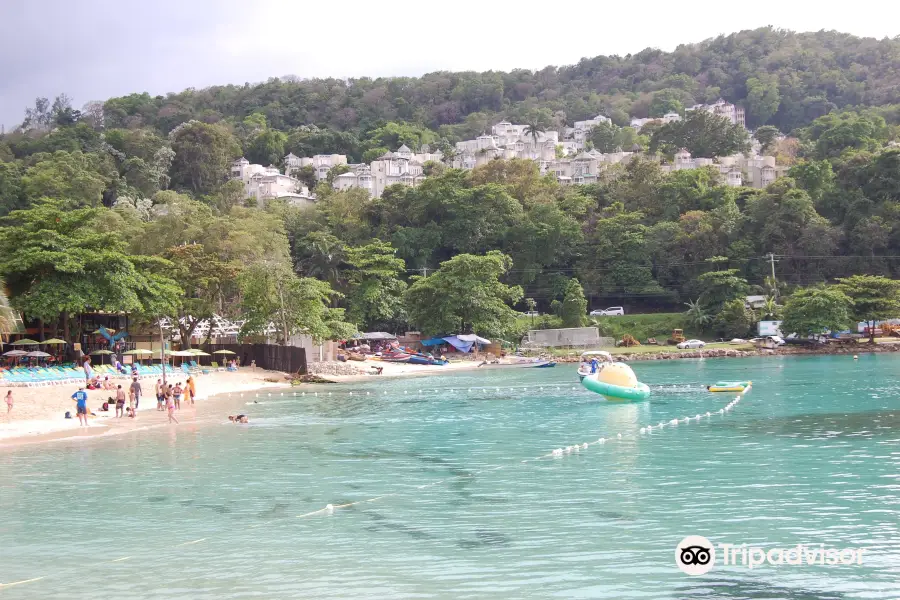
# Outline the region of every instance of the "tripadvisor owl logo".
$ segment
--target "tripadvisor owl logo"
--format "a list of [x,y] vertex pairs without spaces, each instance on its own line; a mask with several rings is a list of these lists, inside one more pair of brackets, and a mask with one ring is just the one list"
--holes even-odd
[[713,545],[706,537],[693,535],[685,537],[676,547],[675,552],[675,557],[676,565],[685,573],[689,575],[702,575],[710,571],[715,564],[715,549]]
[[[745,567],[751,569],[767,566],[795,566],[814,565],[821,566],[862,565],[865,548],[830,548],[822,544],[805,544],[801,543],[791,547],[773,547],[766,549],[761,546],[742,544],[718,543],[720,565],[726,567]],[[688,575],[702,575],[710,571],[717,562],[716,548],[706,537],[692,535],[684,538],[675,548],[675,559],[677,567]]]

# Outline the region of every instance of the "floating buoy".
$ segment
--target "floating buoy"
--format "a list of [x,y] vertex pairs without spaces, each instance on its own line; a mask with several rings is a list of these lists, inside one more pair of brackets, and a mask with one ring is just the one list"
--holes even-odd
[[853,358],[854,360],[858,360],[858,355],[854,355]]
[[332,504],[327,504],[329,505],[326,505],[325,509],[328,514],[332,514],[334,512],[334,508]]
[[584,443],[582,446],[583,449],[587,449],[588,447],[588,443]]
[[645,434],[646,432],[646,428],[641,427],[640,432],[641,434]]
[[711,415],[711,414],[708,410],[706,413],[707,418],[708,417],[712,416]]
[[554,456],[558,456],[562,455],[562,451],[563,452],[561,448],[559,448],[554,450],[553,449],[552,453]]
[[678,424],[678,419],[676,418],[677,419],[672,419],[669,424],[676,425]]
[[604,444],[605,442],[605,438],[602,437],[597,440],[597,442],[600,444]]

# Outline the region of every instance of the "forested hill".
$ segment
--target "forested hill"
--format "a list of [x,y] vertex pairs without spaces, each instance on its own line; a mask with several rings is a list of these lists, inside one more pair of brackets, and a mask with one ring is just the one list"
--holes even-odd
[[387,121],[418,122],[453,141],[480,134],[501,115],[514,121],[542,108],[560,125],[604,113],[623,126],[630,116],[645,117],[720,98],[746,106],[749,128],[770,124],[787,133],[837,108],[887,105],[900,99],[900,38],[878,40],[834,32],[798,33],[764,28],[720,37],[697,44],[679,46],[673,53],[647,49],[633,55],[587,58],[572,66],[548,67],[538,71],[433,73],[418,77],[339,79],[273,79],[260,85],[228,85],[153,97],[143,93],[108,100],[104,106],[108,127],[152,126],[165,133],[190,118],[211,122],[263,112],[270,127],[281,130],[311,124],[344,132],[364,132]]

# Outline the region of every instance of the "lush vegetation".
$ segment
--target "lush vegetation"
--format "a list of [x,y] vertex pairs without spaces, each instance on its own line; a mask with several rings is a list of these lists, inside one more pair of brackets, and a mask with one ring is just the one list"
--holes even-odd
[[[306,331],[318,338],[345,336],[353,327],[399,331],[409,327],[436,334],[465,329],[512,338],[520,327],[512,310],[536,308],[567,325],[583,324],[586,309],[622,304],[629,313],[645,308],[684,311],[681,322],[693,332],[729,337],[805,302],[784,302],[794,290],[860,274],[897,278],[900,252],[900,149],[895,148],[900,107],[892,105],[900,76],[900,40],[863,40],[831,32],[798,34],[761,28],[666,52],[647,50],[632,56],[587,58],[575,66],[508,73],[436,73],[417,78],[338,80],[274,80],[258,85],[213,87],[159,97],[137,94],[75,109],[64,95],[29,107],[22,127],[0,138],[0,275],[7,280],[12,304],[30,317],[68,328],[68,317],[86,307],[181,318],[182,335],[189,335],[199,319],[214,313],[247,318],[247,335],[272,327],[281,341]],[[649,152],[628,164],[607,168],[594,186],[561,186],[529,161],[495,161],[468,173],[429,163],[429,178],[417,188],[395,186],[373,201],[361,189],[337,192],[320,183],[315,207],[252,206],[240,182],[227,180],[231,161],[242,154],[252,161],[277,164],[284,154],[346,153],[351,160],[370,159],[403,143],[418,150],[426,144],[451,156],[453,142],[480,134],[501,118],[526,123],[532,135],[600,113],[610,115],[614,124],[595,130],[590,141],[606,151],[636,144]],[[754,136],[790,173],[764,190],[726,187],[712,167],[665,174],[652,150],[667,156],[682,146],[704,155],[746,149],[747,133],[700,112],[681,123],[635,132],[624,127],[629,117],[657,115],[720,98],[745,105]],[[879,319],[897,309],[854,292],[865,281],[846,279],[841,285],[850,318]],[[735,302],[750,292],[769,297],[765,310],[750,311]],[[604,330],[606,335],[668,336],[675,321],[645,332]],[[881,297],[890,284],[862,287],[870,297]],[[775,254],[778,281],[771,281],[769,253]],[[830,325],[843,320],[840,310],[831,312]],[[308,170],[299,176],[312,185],[315,175]]]

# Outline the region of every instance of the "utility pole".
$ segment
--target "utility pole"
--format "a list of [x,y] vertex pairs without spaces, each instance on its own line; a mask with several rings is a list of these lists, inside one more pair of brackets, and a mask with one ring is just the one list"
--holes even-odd
[[428,268],[427,267],[423,267],[422,270],[422,275],[423,277],[427,277]]
[[775,262],[777,262],[774,257],[775,255],[771,252],[766,256],[769,260],[771,268],[771,274],[773,289],[776,302],[778,298],[777,281],[775,275]]

